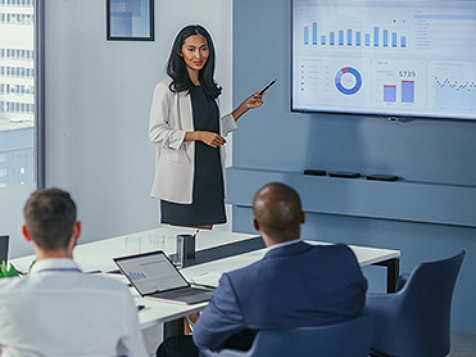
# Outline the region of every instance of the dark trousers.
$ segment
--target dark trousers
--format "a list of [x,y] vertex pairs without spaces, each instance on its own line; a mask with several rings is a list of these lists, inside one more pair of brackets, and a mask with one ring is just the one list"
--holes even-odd
[[187,335],[183,336],[176,336],[168,338],[160,345],[155,356],[160,357],[198,357],[199,353],[198,348],[194,344],[191,335]]
[[[191,335],[186,335],[184,336],[176,336],[168,338],[159,346],[156,355],[158,357],[198,357],[199,353],[198,349],[194,344]],[[246,351],[250,348],[254,339],[256,332],[252,330],[244,330],[229,337],[223,345],[223,348],[228,348]]]

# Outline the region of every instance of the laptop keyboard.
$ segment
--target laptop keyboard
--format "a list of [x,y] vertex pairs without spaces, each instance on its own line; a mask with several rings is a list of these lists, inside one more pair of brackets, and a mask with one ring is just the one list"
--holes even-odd
[[202,289],[197,289],[189,288],[187,289],[175,290],[168,292],[161,293],[155,294],[152,296],[163,297],[161,298],[174,297],[172,298],[182,297],[200,294],[206,293],[209,291]]

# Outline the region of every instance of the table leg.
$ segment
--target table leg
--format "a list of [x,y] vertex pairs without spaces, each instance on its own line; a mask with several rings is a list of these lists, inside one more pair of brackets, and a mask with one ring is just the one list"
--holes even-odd
[[399,258],[393,258],[388,260],[373,264],[376,265],[381,266],[385,266],[387,269],[387,293],[391,293],[396,292],[397,284],[399,276]]
[[169,337],[181,335],[185,334],[184,333],[184,331],[183,318],[179,318],[179,319],[164,323],[164,340]]

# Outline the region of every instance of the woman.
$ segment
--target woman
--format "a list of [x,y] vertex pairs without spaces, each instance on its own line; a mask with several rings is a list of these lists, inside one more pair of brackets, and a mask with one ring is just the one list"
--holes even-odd
[[198,25],[191,25],[182,29],[176,37],[167,65],[168,77],[155,87],[150,117],[149,140],[159,148],[155,175],[151,196],[160,199],[161,215],[161,222],[176,225],[211,229],[213,225],[226,222],[224,203],[225,155],[223,146],[225,142],[224,136],[237,129],[236,121],[248,110],[262,105],[262,96],[257,93],[247,98],[231,113],[221,117],[217,103],[221,90],[214,80],[215,56],[213,43],[208,31]]

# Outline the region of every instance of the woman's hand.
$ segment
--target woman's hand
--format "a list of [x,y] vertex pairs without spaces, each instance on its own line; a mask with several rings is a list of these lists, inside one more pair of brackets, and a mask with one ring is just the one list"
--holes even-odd
[[258,93],[260,93],[261,92],[256,92],[256,93],[247,98],[243,101],[241,105],[243,105],[246,109],[247,110],[256,108],[262,105],[263,104],[262,95]]
[[[256,92],[256,93],[252,95],[247,98],[234,110],[232,114],[236,122],[236,120],[237,120],[250,109],[258,108],[259,107],[263,104],[262,95],[260,92]],[[266,92],[262,93],[265,94]]]
[[221,136],[213,132],[205,131],[194,131],[192,132],[187,132],[185,135],[184,141],[201,141],[207,145],[212,146],[210,147],[216,148],[219,146],[223,145],[227,141]]
[[208,145],[214,148],[216,148],[226,143],[226,141],[223,137],[216,133],[212,132],[204,131],[200,131],[199,138],[199,140]]

